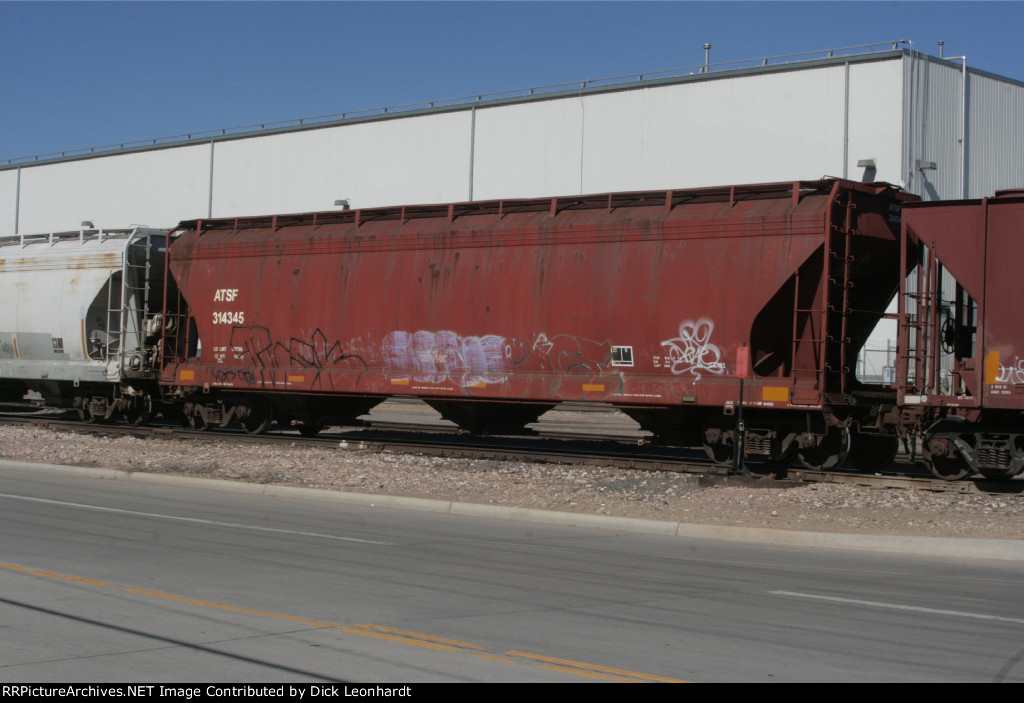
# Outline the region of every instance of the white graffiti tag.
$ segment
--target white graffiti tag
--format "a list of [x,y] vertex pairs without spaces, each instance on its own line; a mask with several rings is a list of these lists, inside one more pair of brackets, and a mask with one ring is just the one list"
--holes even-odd
[[676,375],[691,373],[699,380],[703,371],[718,375],[725,371],[725,364],[721,361],[722,355],[718,346],[710,343],[710,338],[714,329],[714,321],[708,318],[700,318],[696,322],[689,320],[679,324],[679,337],[661,342],[661,345],[667,349],[671,372]]
[[554,345],[548,338],[546,334],[540,332],[533,346],[533,351],[545,355],[550,354],[551,351]]
[[1005,366],[999,363],[999,374],[996,380],[997,383],[1007,383],[1017,385],[1024,384],[1024,359],[1016,358],[1016,365]]

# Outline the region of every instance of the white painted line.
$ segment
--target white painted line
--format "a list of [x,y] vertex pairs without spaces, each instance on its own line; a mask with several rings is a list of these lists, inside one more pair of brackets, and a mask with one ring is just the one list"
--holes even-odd
[[919,606],[905,605],[845,598],[786,591],[770,591],[769,594],[774,595],[801,598],[874,607],[952,616],[1021,624],[1024,624],[1024,619],[998,616],[979,613],[938,609]]
[[385,542],[318,533],[267,527],[178,516],[144,512],[100,506],[83,504],[40,498],[0,493],[0,498],[4,498],[63,506],[98,511],[186,522],[274,533],[290,534],[327,539],[385,546],[395,546],[395,543]]

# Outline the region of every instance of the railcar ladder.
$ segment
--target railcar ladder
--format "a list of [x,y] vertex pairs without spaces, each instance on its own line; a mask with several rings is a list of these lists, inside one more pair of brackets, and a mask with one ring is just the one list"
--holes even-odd
[[[145,337],[146,321],[152,317],[150,306],[150,288],[152,257],[152,233],[146,232],[131,235],[123,254],[121,278],[120,305],[115,308],[111,299],[108,305],[108,330],[117,329],[115,342],[116,346],[118,362],[122,371],[126,369],[126,362],[130,354],[140,353],[145,360]],[[142,263],[133,263],[133,247],[141,243],[144,249],[145,255]],[[127,339],[132,332],[136,335],[137,343],[132,349],[128,348]],[[116,314],[116,327],[111,326]],[[128,329],[129,322],[134,329]]]
[[936,278],[941,286],[941,275],[936,276],[933,269],[934,257],[923,252],[918,262],[914,291],[904,290],[903,295],[912,302],[913,312],[908,311],[902,325],[906,332],[902,335],[901,344],[903,350],[898,357],[905,362],[906,377],[900,380],[911,390],[926,392],[934,383],[933,372],[928,362],[929,348],[939,343],[936,331],[935,317],[937,313],[936,301],[941,296],[933,289]]
[[189,335],[190,331],[188,306],[170,271],[172,251],[169,245],[167,252],[163,258],[163,270],[162,317],[159,335],[160,340],[155,364],[161,372],[170,364],[182,362],[187,358],[190,344]]
[[794,274],[794,293],[791,360],[792,364],[791,373],[795,376],[801,376],[801,371],[816,376],[818,371],[815,366],[804,368],[797,365],[798,352],[801,347],[809,345],[813,352],[814,358],[818,358],[820,349],[825,340],[816,335],[814,331],[817,327],[816,321],[825,313],[824,309],[815,307],[807,308],[801,308],[801,280],[799,268]]
[[[826,261],[826,307],[827,311],[825,355],[823,359],[823,370],[827,373],[839,373],[839,393],[847,392],[847,377],[851,370],[849,365],[848,352],[851,341],[848,328],[849,316],[852,310],[850,304],[850,292],[852,285],[850,278],[850,266],[854,257],[849,254],[853,233],[850,215],[850,205],[845,205],[847,226],[841,234],[834,231],[827,246]],[[833,366],[830,362],[836,356],[837,366]],[[837,353],[829,354],[831,347],[836,348]]]
[[[822,393],[833,389],[827,388],[829,378],[833,373],[839,376],[839,392],[847,391],[848,348],[851,341],[848,335],[847,318],[850,312],[851,266],[853,258],[849,253],[853,233],[850,212],[852,204],[835,202],[833,207],[844,208],[845,226],[841,232],[830,217],[823,246],[822,272],[823,282],[820,289],[820,306],[801,307],[800,271],[795,272],[792,356],[794,377],[805,380],[813,377]],[[809,347],[816,366],[806,368],[797,366],[798,350],[802,347]]]
[[[971,297],[959,282],[954,279],[939,259],[924,246],[918,263],[915,290],[903,290],[904,299],[911,301],[913,311],[907,311],[904,326],[907,331],[900,340],[906,351],[899,356],[906,364],[906,375],[902,380],[910,390],[933,396],[956,396],[969,394],[970,389],[965,386],[965,359],[973,358],[977,352],[975,338],[978,312]],[[966,343],[962,342],[961,331],[966,326],[969,336]]]

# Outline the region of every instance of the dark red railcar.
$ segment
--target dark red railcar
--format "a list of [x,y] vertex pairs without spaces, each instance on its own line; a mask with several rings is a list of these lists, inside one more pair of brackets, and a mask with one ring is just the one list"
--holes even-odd
[[198,426],[240,420],[249,430],[261,430],[273,417],[314,433],[324,423],[358,416],[389,395],[417,395],[459,425],[476,432],[521,427],[560,401],[611,403],[663,440],[703,443],[717,460],[730,459],[734,410],[740,402],[740,378],[746,376],[742,400],[749,424],[747,454],[780,461],[797,451],[808,465],[833,465],[845,458],[851,429],[863,438],[862,446],[895,451],[894,439],[873,436],[884,429],[880,405],[895,394],[862,388],[854,378],[856,356],[902,279],[899,238],[901,205],[913,197],[889,186],[829,179],[761,185],[383,208],[308,214],[187,221],[172,251],[169,265],[187,306],[169,334],[162,382],[171,393],[187,399],[187,413]]
[[907,263],[918,270],[904,285],[901,295],[898,388],[905,424],[924,433],[923,452],[937,476],[953,479],[978,471],[989,477],[1010,477],[1024,471],[1024,327],[1019,306],[1024,296],[1024,190],[1001,192],[989,199],[914,204],[904,211],[904,234],[910,251],[919,253]]

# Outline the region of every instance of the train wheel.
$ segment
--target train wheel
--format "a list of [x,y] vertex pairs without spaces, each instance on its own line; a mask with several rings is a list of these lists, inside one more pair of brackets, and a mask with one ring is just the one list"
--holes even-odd
[[796,454],[796,450],[795,446],[791,446],[788,450],[777,456],[767,458],[759,464],[755,463],[747,464],[749,470],[755,474],[769,476],[774,476],[781,479],[787,477],[788,469]]
[[852,444],[850,449],[848,461],[861,473],[873,472],[888,465],[894,460],[899,448],[899,439],[895,436],[885,436],[859,434],[851,438]]
[[251,398],[246,400],[246,408],[247,412],[240,417],[239,422],[246,433],[251,434],[262,434],[268,430],[273,421],[271,404],[262,398]]
[[132,403],[131,405],[124,413],[125,420],[130,424],[136,426],[140,426],[145,424],[152,418],[152,401],[150,397],[146,395]]
[[193,430],[202,431],[208,429],[208,424],[201,410],[200,406],[189,404],[184,410],[184,416],[186,425]]
[[851,445],[849,428],[840,428],[832,426],[827,428],[826,433],[821,442],[818,446],[799,449],[798,456],[801,463],[808,468],[820,470],[826,470],[836,468],[845,461],[850,451]]
[[98,396],[75,399],[80,401],[78,404],[78,413],[81,420],[86,423],[92,424],[105,421],[107,412],[109,407],[108,399]]
[[967,423],[963,417],[957,416],[949,416],[933,424],[925,431],[923,445],[925,458],[932,473],[938,478],[950,481],[959,480],[973,473],[973,468],[968,460],[961,455],[949,438],[948,434],[961,432]]
[[972,469],[968,462],[958,455],[951,457],[932,457],[929,463],[929,467],[934,476],[941,479],[952,481],[961,479],[972,473]]
[[705,443],[704,448],[707,455],[714,462],[720,464],[731,464],[733,455],[733,446],[722,443],[711,444]]
[[703,434],[704,439],[703,446],[708,457],[713,461],[719,464],[728,464],[732,462],[734,450],[733,430],[734,420],[719,413],[709,417],[705,423]]

